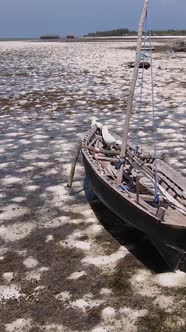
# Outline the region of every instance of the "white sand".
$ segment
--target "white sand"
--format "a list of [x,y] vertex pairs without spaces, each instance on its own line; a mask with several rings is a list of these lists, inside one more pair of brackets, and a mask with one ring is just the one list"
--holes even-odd
[[83,263],[88,264],[92,264],[96,266],[110,266],[112,265],[113,267],[117,264],[119,260],[123,258],[128,254],[128,250],[125,248],[121,247],[117,252],[110,255],[100,256],[94,257],[90,257],[92,256],[83,259],[82,262]]
[[3,278],[6,283],[9,283],[13,281],[14,279],[14,273],[12,272],[6,272],[3,274]]
[[16,218],[24,215],[30,212],[28,208],[22,207],[20,209],[20,206],[15,204],[11,204],[5,207],[7,208],[0,214],[0,224],[5,221],[12,220],[14,218]]
[[66,291],[64,292],[62,292],[56,295],[55,297],[57,300],[65,302],[70,300],[72,295],[71,296],[70,292]]
[[20,286],[15,284],[11,284],[6,286],[4,285],[0,285],[0,301],[5,301],[10,299],[14,299],[18,300],[21,296],[25,296],[21,292]]
[[186,287],[186,273],[185,273],[181,271],[177,271],[174,273],[167,273],[159,274],[154,277],[155,282],[160,285],[164,287],[170,287],[168,288],[174,287],[178,287],[178,288],[182,287],[182,288]]
[[23,262],[23,263],[26,267],[30,269],[36,267],[38,265],[38,261],[34,258],[30,256],[31,257],[27,257]]
[[87,310],[88,309],[96,307],[99,307],[103,302],[104,304],[104,299],[96,299],[98,300],[93,299],[93,298],[92,294],[85,294],[83,298],[75,300],[75,301],[69,303],[69,306],[72,307],[80,309],[81,311],[85,313]]
[[17,223],[6,227],[2,225],[1,227],[0,225],[0,237],[4,239],[4,240],[8,242],[9,241],[11,242],[19,240],[24,238],[30,234],[31,232],[35,227],[34,223],[30,223],[24,222],[26,223]]
[[31,324],[31,319],[26,319],[28,320],[21,318],[19,319],[18,319],[10,324],[7,324],[6,327],[6,332],[29,332],[32,325]]
[[42,274],[48,271],[49,269],[49,267],[43,267],[36,269],[26,273],[26,279],[29,281],[37,281],[39,282],[41,280]]
[[82,272],[76,272],[72,273],[69,277],[66,278],[70,280],[75,280],[81,278],[81,277],[86,275],[86,272],[84,271],[80,271]]

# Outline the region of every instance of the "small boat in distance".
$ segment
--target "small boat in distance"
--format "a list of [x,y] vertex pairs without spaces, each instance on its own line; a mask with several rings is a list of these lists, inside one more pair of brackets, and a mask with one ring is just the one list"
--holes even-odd
[[173,48],[174,52],[186,52],[186,40],[181,40],[183,41],[177,41]]
[[[139,68],[143,68],[148,69],[150,68],[150,63],[149,62],[145,62],[141,61],[139,65]],[[135,67],[135,63],[133,62],[129,62],[128,65],[129,68],[134,68]]]
[[105,206],[109,208],[114,214],[118,216],[125,222],[146,234],[170,268],[172,270],[180,269],[186,272],[186,180],[177,172],[168,165],[162,160],[157,158],[156,149],[153,154],[144,151],[138,146],[132,145],[128,139],[128,134],[134,96],[134,92],[136,84],[140,62],[140,58],[142,35],[144,22],[147,16],[148,4],[148,0],[144,0],[144,4],[139,26],[136,57],[128,101],[124,127],[123,139],[116,137],[113,133],[109,133],[107,127],[94,120],[90,129],[83,137],[81,149],[85,171],[89,179],[92,189]]
[[42,40],[59,40],[61,37],[59,35],[51,34],[47,34],[45,35],[41,35],[40,38]]

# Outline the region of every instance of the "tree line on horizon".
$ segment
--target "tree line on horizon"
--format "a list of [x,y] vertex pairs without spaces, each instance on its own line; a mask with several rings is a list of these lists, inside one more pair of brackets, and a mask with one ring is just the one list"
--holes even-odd
[[[105,31],[98,31],[89,33],[83,37],[102,37],[121,36],[135,36],[137,35],[137,31],[132,31],[126,28],[122,28],[124,29],[116,29]],[[176,36],[181,35],[186,36],[186,30],[179,30],[169,29],[167,30],[153,30],[151,31],[152,35],[161,35],[159,36],[168,35],[174,35]],[[147,33],[148,35],[148,32]]]

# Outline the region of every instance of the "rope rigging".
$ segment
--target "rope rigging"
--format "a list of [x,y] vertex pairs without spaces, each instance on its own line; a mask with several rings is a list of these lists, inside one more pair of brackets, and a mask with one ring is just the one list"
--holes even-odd
[[143,62],[142,71],[142,75],[140,85],[140,94],[138,112],[137,130],[136,137],[135,151],[137,155],[139,144],[140,138],[139,134],[141,122],[141,115],[143,98],[144,82],[145,65],[144,67],[145,60],[146,56],[147,58],[146,52],[147,38],[149,41],[149,46],[150,68],[150,76],[151,84],[152,116],[153,137],[154,157],[155,158],[154,165],[154,185],[155,189],[154,196],[155,196],[154,201],[155,203],[159,203],[160,195],[159,196],[158,185],[157,164],[157,156],[156,135],[156,127],[155,106],[154,85],[153,65],[152,48],[152,35],[150,27],[150,22],[148,14],[148,9],[147,12],[144,25],[145,26],[144,37],[144,51],[141,57],[139,58],[141,58]]
[[145,28],[144,45],[144,51],[143,56],[139,57],[143,60],[142,73],[141,81],[140,92],[140,97],[139,101],[138,116],[137,129],[136,140],[135,151],[137,155],[139,144],[140,139],[139,135],[141,120],[141,114],[142,104],[143,96],[144,78],[144,73],[145,69],[144,66],[146,55],[146,51],[147,33],[147,16],[146,14],[145,24]]

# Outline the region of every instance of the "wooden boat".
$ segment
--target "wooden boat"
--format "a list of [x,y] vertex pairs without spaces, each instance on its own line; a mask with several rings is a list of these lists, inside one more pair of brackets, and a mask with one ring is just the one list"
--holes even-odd
[[105,143],[100,134],[100,129],[95,126],[84,136],[82,143],[82,153],[85,170],[90,182],[91,187],[98,197],[112,212],[118,216],[125,222],[146,234],[172,270],[178,269],[186,271],[186,181],[173,169],[160,159],[158,161],[158,173],[161,196],[160,201],[156,202],[152,193],[151,185],[150,187],[143,182],[150,179],[153,183],[154,165],[154,157],[147,153],[143,154],[140,151],[136,157],[134,147],[128,144],[122,183],[118,182],[117,177],[117,167],[121,160],[119,156],[120,150],[116,148],[108,149],[103,149]]
[[59,40],[60,38],[60,36],[59,35],[49,34],[50,35],[46,34],[48,35],[41,35],[40,38],[42,40]]
[[[141,61],[139,65],[139,68],[142,68],[149,69],[150,65],[150,63],[146,61],[146,62]],[[129,62],[128,65],[129,68],[134,68],[135,67],[135,63],[133,62]]]
[[173,48],[174,52],[186,52],[186,41],[182,40],[184,41],[179,41],[175,44]]
[[155,48],[151,46],[152,47],[150,47],[144,46],[146,47],[142,47],[142,51],[144,52],[145,51],[155,51]]
[[148,0],[144,0],[144,5],[139,26],[136,59],[128,101],[122,142],[113,134],[108,132],[107,127],[93,120],[92,126],[83,138],[81,148],[85,170],[93,190],[101,201],[116,215],[131,226],[143,232],[152,242],[171,269],[172,270],[180,269],[186,272],[186,183],[185,179],[162,160],[157,158],[156,151],[153,155],[133,146],[128,139],[129,124],[131,115],[134,93],[140,61],[140,55],[143,26],[144,20],[147,14]]

